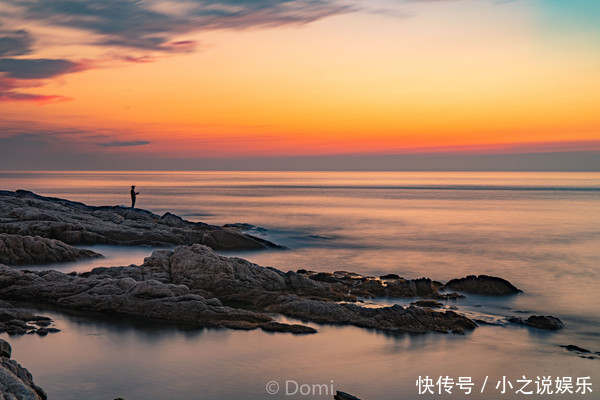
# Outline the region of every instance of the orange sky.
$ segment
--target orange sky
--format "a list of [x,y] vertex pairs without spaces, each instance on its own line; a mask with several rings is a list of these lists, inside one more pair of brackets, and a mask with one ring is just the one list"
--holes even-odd
[[[320,0],[312,8],[287,10],[274,7],[276,0],[269,0],[269,13],[257,6],[224,21],[204,17],[174,26],[161,26],[153,20],[159,12],[175,17],[192,14],[186,2],[141,2],[154,14],[148,14],[148,26],[136,26],[115,37],[114,24],[132,25],[136,20],[111,21],[110,10],[105,10],[108,26],[85,25],[79,14],[49,8],[35,18],[18,7],[22,2],[16,0],[0,7],[15,15],[0,31],[0,119],[2,151],[24,152],[26,141],[36,138],[68,152],[104,154],[109,165],[111,157],[132,153],[156,157],[237,157],[342,154],[387,154],[430,151],[517,151],[520,146],[533,151],[600,150],[600,28],[597,24],[598,8],[592,1],[574,11],[553,7],[553,1],[516,1],[504,3],[491,1],[401,2],[340,3]],[[70,64],[57,73],[39,72],[27,63],[14,73],[14,61],[5,60],[67,60]],[[129,40],[146,37],[162,36],[163,41],[154,47]],[[229,2],[205,1],[204,8],[229,6]],[[2,34],[11,40],[2,54]],[[31,35],[28,46],[19,30]]]

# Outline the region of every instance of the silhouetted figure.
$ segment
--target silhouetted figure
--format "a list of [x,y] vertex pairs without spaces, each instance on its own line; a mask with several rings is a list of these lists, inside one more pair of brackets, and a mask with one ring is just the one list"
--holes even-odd
[[136,198],[136,196],[140,193],[135,191],[135,185],[132,185],[131,188],[131,192],[130,190],[132,204],[131,207],[132,209],[135,208]]

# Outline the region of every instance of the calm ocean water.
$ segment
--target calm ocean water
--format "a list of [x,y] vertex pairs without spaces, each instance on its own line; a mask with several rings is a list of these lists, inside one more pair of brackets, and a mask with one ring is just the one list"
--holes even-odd
[[[108,399],[119,396],[129,399],[239,399],[332,398],[324,393],[285,395],[285,380],[309,384],[325,384],[370,400],[419,399],[417,377],[471,377],[476,387],[469,397],[455,387],[451,394],[427,395],[431,398],[464,398],[521,399],[529,396],[495,388],[504,375],[516,386],[516,379],[543,377],[589,377],[595,393],[571,397],[592,399],[600,393],[600,359],[584,359],[558,346],[572,344],[600,352],[600,173],[360,172],[0,172],[0,190],[24,189],[96,205],[129,204],[128,187],[134,183],[140,193],[137,206],[160,214],[170,211],[187,219],[215,224],[243,222],[267,229],[254,232],[285,246],[290,250],[235,253],[261,265],[287,270],[301,268],[323,271],[345,270],[374,275],[393,272],[410,279],[425,276],[442,281],[471,274],[489,274],[506,278],[525,292],[521,295],[496,300],[474,296],[453,303],[463,312],[492,320],[509,315],[545,314],[560,317],[567,327],[560,332],[550,333],[514,326],[483,326],[464,336],[435,334],[391,336],[357,328],[316,325],[318,335],[302,336],[221,330],[187,330],[139,321],[91,318],[44,309],[63,332],[43,338],[27,336],[10,338],[16,359],[32,371],[37,383],[48,391],[51,399]],[[66,272],[90,270],[93,266],[141,264],[152,248],[93,247],[107,258],[52,267]],[[268,395],[264,386],[270,381],[280,382],[281,389],[278,395]],[[483,394],[479,392],[487,375],[488,381]]]

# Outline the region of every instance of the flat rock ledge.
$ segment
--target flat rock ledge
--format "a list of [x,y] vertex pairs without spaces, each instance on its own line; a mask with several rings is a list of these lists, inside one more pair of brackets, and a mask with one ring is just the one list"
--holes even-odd
[[273,317],[274,313],[313,322],[360,326],[390,332],[424,333],[429,331],[463,333],[476,327],[476,323],[466,317],[451,311],[438,312],[429,308],[396,306],[375,308],[361,305],[345,283],[336,282],[332,283],[314,280],[304,274],[291,271],[285,273],[276,269],[262,267],[240,258],[220,256],[207,246],[197,244],[190,246],[180,246],[173,250],[157,250],[139,266],[100,268],[78,275],[68,275],[55,271],[30,272],[16,270],[0,265],[0,299],[50,304],[67,309],[128,315],[184,322],[206,327],[225,327],[235,329],[262,329],[266,331],[281,331],[301,334],[317,332],[313,327],[278,323]]
[[243,234],[238,226],[221,227],[200,223],[189,222],[176,215],[169,213],[159,216],[146,210],[121,206],[108,206],[96,207],[63,199],[41,196],[29,191],[18,190],[14,192],[8,191],[0,191],[0,233],[14,235],[39,237],[58,240],[71,245],[101,244],[166,246],[199,243],[218,250],[248,250],[280,247],[259,237]]
[[30,372],[15,361],[10,359],[12,350],[10,344],[4,340],[0,338],[0,399],[15,400],[46,400],[47,396],[44,390],[38,386],[34,384],[32,376]]
[[102,257],[102,255],[90,250],[77,248],[55,239],[43,238],[39,236],[28,236],[0,233],[0,263],[11,265],[42,264],[73,261],[82,259]]

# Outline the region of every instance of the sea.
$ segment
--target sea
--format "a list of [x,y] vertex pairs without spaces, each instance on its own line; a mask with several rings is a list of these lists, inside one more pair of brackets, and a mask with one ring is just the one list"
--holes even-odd
[[[34,312],[51,317],[61,332],[42,337],[0,335],[11,342],[14,358],[32,372],[36,383],[47,391],[50,400],[163,399],[332,399],[336,390],[348,392],[364,400],[455,399],[600,398],[600,173],[514,172],[136,172],[29,172],[0,172],[0,190],[22,189],[94,205],[128,205],[131,184],[140,192],[136,206],[160,214],[171,212],[190,220],[212,224],[245,223],[249,232],[280,244],[287,249],[223,253],[282,270],[349,271],[372,276],[395,273],[405,278],[428,277],[442,282],[470,275],[486,274],[505,278],[523,291],[507,298],[470,295],[463,299],[444,302],[446,307],[486,322],[467,334],[392,334],[355,327],[302,322],[319,330],[311,335],[193,328],[119,316],[93,316],[51,308],[30,308]],[[139,264],[156,249],[148,247],[88,246],[106,258],[55,265],[25,267],[31,270],[87,271],[94,267]],[[544,331],[504,322],[507,316],[552,315],[564,321],[564,330]],[[408,304],[415,299],[364,299],[366,305]],[[568,351],[566,345],[575,345],[590,352]],[[278,316],[281,321],[300,322]]]

